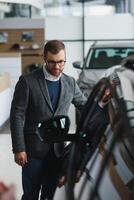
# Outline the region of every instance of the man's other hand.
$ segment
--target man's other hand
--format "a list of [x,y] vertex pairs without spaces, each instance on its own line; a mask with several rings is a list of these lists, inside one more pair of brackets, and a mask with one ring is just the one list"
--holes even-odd
[[26,162],[27,164],[27,156],[26,152],[18,152],[20,153],[15,153],[14,158],[16,163],[21,166],[23,167],[25,164]]

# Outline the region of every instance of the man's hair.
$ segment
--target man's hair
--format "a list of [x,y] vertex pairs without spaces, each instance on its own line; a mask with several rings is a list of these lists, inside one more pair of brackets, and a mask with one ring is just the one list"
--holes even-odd
[[44,58],[46,58],[48,52],[51,52],[52,54],[56,54],[60,52],[61,50],[65,50],[65,46],[63,42],[59,40],[51,40],[47,42],[44,47]]

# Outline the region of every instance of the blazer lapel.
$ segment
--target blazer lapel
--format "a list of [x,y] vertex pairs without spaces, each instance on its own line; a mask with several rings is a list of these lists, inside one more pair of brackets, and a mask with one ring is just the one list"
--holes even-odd
[[44,75],[43,70],[40,70],[39,74],[38,79],[39,84],[44,97],[48,105],[52,111],[53,112],[54,112],[52,107],[50,98],[48,90],[46,81]]

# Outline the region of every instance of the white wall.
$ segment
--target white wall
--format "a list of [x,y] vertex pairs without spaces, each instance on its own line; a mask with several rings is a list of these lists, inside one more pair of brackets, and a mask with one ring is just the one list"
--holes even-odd
[[81,30],[82,23],[82,19],[81,17],[65,16],[55,17],[57,16],[53,17],[47,17],[45,21],[45,36],[46,40],[54,39],[69,40],[81,40],[82,38],[82,28]]
[[4,18],[6,19],[1,19],[0,22],[0,29],[24,29],[22,28],[27,29],[33,29],[31,28],[35,29],[44,28],[44,19],[38,19],[22,18]]
[[11,82],[11,95],[13,95],[14,89],[16,84],[18,80],[20,75],[21,75],[21,55],[18,53],[3,53],[5,54],[0,54],[0,73],[4,73],[6,72],[10,74]]
[[89,16],[85,17],[85,39],[87,40],[110,39],[133,39],[134,37],[134,17],[130,14],[112,14],[114,15],[101,16]]
[[18,80],[20,75],[21,75],[21,56],[18,54],[10,54],[6,53],[4,54],[0,54],[0,74],[8,73],[10,76],[10,80],[11,84],[10,88],[8,88],[0,93],[0,126],[1,126],[9,119],[11,103],[12,98],[15,87],[16,84]]
[[10,88],[6,88],[4,91],[0,92],[0,128],[6,121],[7,120],[8,120],[10,112],[11,98],[11,90]]

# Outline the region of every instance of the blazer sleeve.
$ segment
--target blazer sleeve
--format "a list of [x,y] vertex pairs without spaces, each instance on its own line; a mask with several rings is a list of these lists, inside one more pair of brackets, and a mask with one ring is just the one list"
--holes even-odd
[[21,76],[17,84],[16,85],[14,94],[11,106],[10,117],[10,122],[11,134],[13,150],[14,153],[25,151],[25,148],[24,133],[23,131],[25,119],[25,115],[28,103],[29,95],[29,90],[28,85],[24,76]]
[[87,100],[87,99],[81,91],[75,80],[74,81],[74,95],[72,103],[78,108],[82,106],[82,108],[85,104]]

